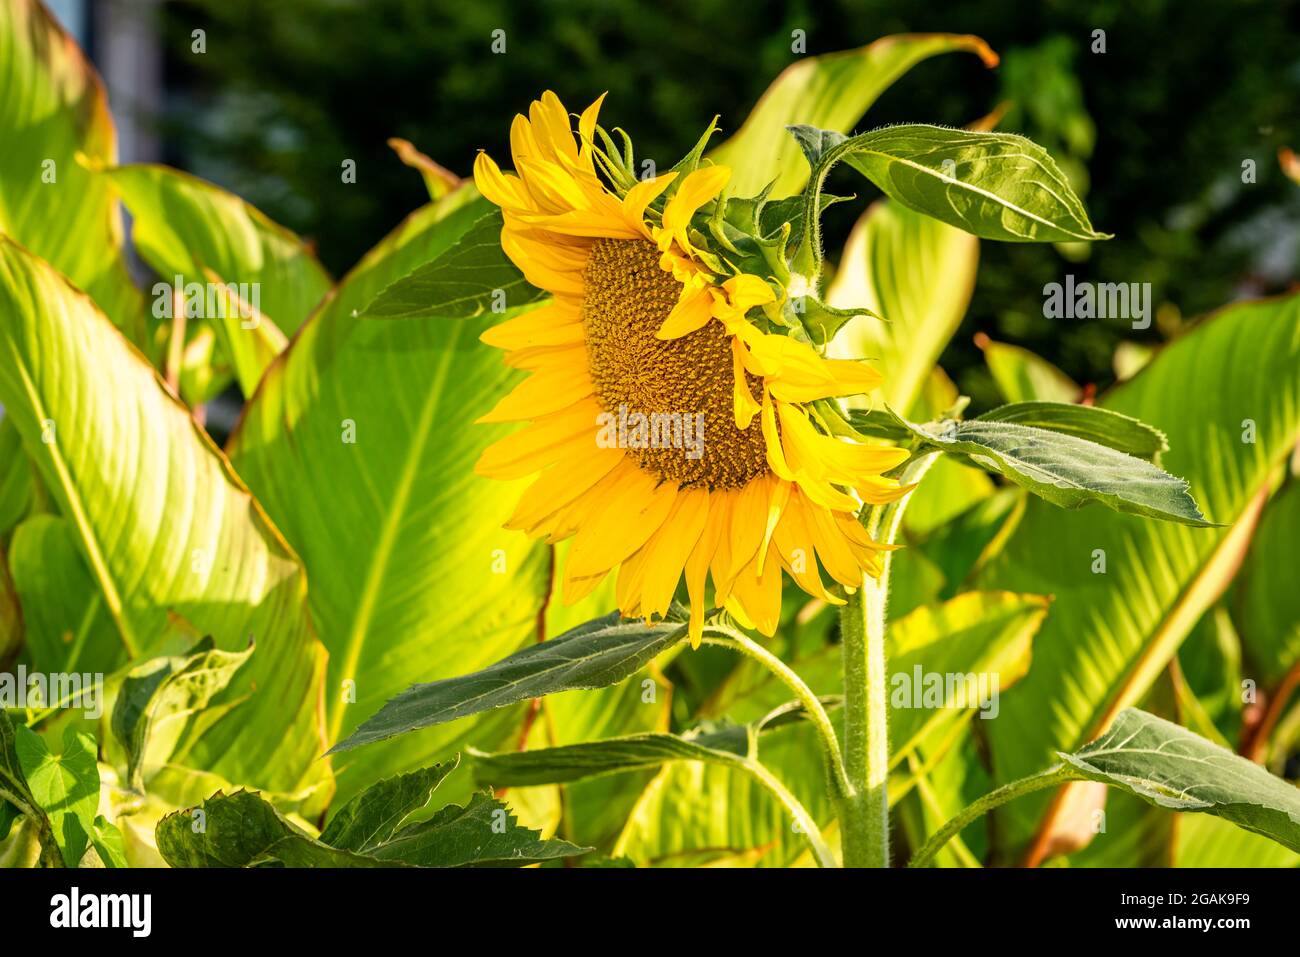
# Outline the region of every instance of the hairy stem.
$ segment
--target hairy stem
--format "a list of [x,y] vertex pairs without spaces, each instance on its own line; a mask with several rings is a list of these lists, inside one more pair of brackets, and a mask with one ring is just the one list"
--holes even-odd
[[[865,577],[863,586],[850,595],[839,613],[845,698],[845,764],[850,791],[838,802],[845,867],[888,867],[890,862],[889,841],[889,806],[887,784],[890,755],[888,732],[888,677],[885,644],[891,562],[889,551],[882,555],[882,571],[878,578]],[[904,511],[911,496],[910,492],[896,502],[873,507],[867,515],[866,528],[879,543],[894,544]],[[899,479],[905,485],[917,485],[938,455],[930,453],[915,457],[903,466]]]
[[944,845],[974,820],[1006,802],[1028,793],[1055,786],[1064,781],[1073,779],[1075,775],[1065,765],[1056,765],[1044,771],[1009,783],[985,795],[961,811],[938,830],[917,852],[909,863],[908,867],[922,867],[927,865]]
[[848,791],[848,781],[838,739],[826,710],[819,699],[797,673],[776,656],[740,631],[715,624],[705,625],[704,643],[727,647],[746,655],[766,668],[786,685],[800,703],[817,732],[822,746],[828,777],[832,787],[831,798],[836,799]]

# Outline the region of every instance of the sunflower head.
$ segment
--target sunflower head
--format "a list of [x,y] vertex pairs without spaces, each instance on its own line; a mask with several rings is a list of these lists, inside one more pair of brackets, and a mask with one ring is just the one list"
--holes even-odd
[[693,643],[698,643],[707,606],[725,606],[744,623],[771,635],[779,619],[783,571],[810,595],[838,604],[822,573],[850,590],[881,571],[880,550],[857,519],[863,505],[890,501],[907,491],[882,474],[901,464],[908,452],[846,440],[838,434],[835,399],[874,390],[881,378],[866,362],[823,358],[799,321],[800,299],[791,296],[788,207],[755,198],[726,198],[730,169],[701,159],[713,125],[683,160],[665,173],[639,181],[631,142],[623,133],[621,150],[597,121],[600,99],[578,116],[576,137],[569,113],[548,91],[510,129],[514,173],[506,173],[485,153],[474,164],[477,188],[503,212],[502,247],[530,283],[551,294],[550,303],[494,326],[482,339],[506,351],[505,362],[530,373],[482,421],[530,421],[529,425],[487,449],[476,466],[480,474],[506,480],[536,475],[507,525],[554,542],[573,538],[562,585],[566,602],[579,600],[617,569],[617,602],[624,615],[663,616],[685,575]]

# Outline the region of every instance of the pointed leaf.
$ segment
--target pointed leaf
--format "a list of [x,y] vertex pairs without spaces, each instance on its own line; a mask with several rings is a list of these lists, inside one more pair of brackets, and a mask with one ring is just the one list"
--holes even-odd
[[638,620],[626,621],[616,612],[573,629],[560,636],[529,647],[481,671],[426,684],[418,684],[394,698],[332,751],[342,751],[411,731],[522,701],[566,690],[600,688],[620,681],[686,636],[687,625],[679,621],[648,623]]
[[17,726],[14,747],[31,797],[48,818],[55,842],[62,853],[65,866],[76,867],[87,848],[93,821],[99,801],[100,781],[93,736],[68,725],[63,736],[63,750],[58,756],[52,754],[40,736],[24,726]]
[[322,842],[344,850],[366,852],[386,842],[407,818],[427,805],[434,791],[446,776],[457,767],[458,761],[454,760],[382,780],[364,790],[335,813],[320,837]]
[[1274,840],[1295,851],[1300,851],[1300,790],[1250,761],[1157,716],[1132,708],[1121,711],[1108,731],[1097,740],[1071,754],[1060,755],[1077,776],[1124,789],[1154,805],[1171,810],[1209,813]]
[[313,838],[289,822],[267,801],[258,794],[242,790],[230,795],[218,792],[203,802],[200,808],[174,812],[161,819],[156,827],[156,838],[159,851],[170,867],[245,867],[278,862],[289,867],[381,867],[401,864],[380,862],[370,857],[331,847]]
[[1024,401],[998,407],[977,417],[981,421],[1009,422],[1072,435],[1151,462],[1168,449],[1167,439],[1161,431],[1129,416],[1105,408],[1050,401]]
[[749,753],[748,735],[703,735],[692,738],[662,733],[649,733],[564,746],[491,754],[473,752],[475,781],[495,787],[512,787],[562,783],[599,775],[658,767],[668,762],[689,760],[738,765]]
[[1064,508],[1076,508],[1098,502],[1118,511],[1200,527],[1210,526],[1189,492],[1189,483],[1144,460],[1070,434],[983,418],[964,422],[950,420],[912,427],[915,434],[930,446],[951,453],[959,453],[974,464],[1000,474],[1042,498]]
[[534,301],[543,294],[529,284],[500,247],[501,213],[494,209],[486,213],[437,257],[390,284],[363,309],[362,318],[387,319],[408,319],[424,317],[455,318],[473,318],[491,310],[499,315],[507,308],[516,308]]
[[502,802],[480,792],[473,795],[467,806],[450,805],[426,821],[410,825],[397,832],[391,840],[373,850],[375,859],[426,867],[494,866],[520,866],[584,854],[592,849],[579,847],[562,840],[544,840],[537,831],[522,826]]

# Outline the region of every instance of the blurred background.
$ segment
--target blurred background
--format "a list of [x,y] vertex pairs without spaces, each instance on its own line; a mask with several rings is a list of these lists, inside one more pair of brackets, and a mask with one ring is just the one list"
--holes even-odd
[[[920,64],[872,108],[861,128],[908,120],[962,126],[1007,103],[1000,129],[1024,133],[1049,149],[1083,194],[1095,225],[1116,237],[1078,254],[1051,246],[984,243],[976,293],[964,324],[941,363],[978,408],[997,404],[997,393],[975,341],[977,333],[1025,346],[1056,364],[1077,383],[1103,391],[1117,378],[1116,362],[1158,344],[1196,316],[1237,298],[1283,292],[1300,276],[1300,190],[1278,167],[1279,148],[1300,145],[1300,3],[1291,0],[1038,2],[978,0],[920,4],[889,0],[665,0],[652,4],[599,0],[46,0],[104,73],[120,133],[122,161],[164,161],[231,189],[312,242],[336,278],[426,197],[421,180],[385,144],[402,136],[457,174],[468,175],[477,150],[507,155],[509,119],[545,88],[553,89],[575,111],[608,90],[602,117],[632,133],[640,154],[672,164],[718,112],[725,133],[734,131],[771,80],[793,61],[791,31],[804,30],[808,56],[853,47],[894,32],[977,33],[1003,57],[999,69],[988,72],[972,55],[949,55]],[[1042,287],[1070,272],[1079,280],[1152,283],[1155,320],[1144,333],[1123,322],[1046,319]],[[828,212],[827,248],[836,251],[875,189],[849,172],[830,189],[860,198]],[[359,189],[341,184],[340,163],[355,159]],[[494,30],[505,30],[506,53],[491,51]]]

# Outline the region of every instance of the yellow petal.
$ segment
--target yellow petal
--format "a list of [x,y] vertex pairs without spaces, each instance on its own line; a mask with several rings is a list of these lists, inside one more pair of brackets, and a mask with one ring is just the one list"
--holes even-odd
[[522,495],[511,517],[505,524],[506,529],[527,531],[531,534],[547,534],[555,523],[550,522],[560,511],[579,499],[601,481],[624,460],[625,454],[621,449],[596,449],[588,454],[577,458],[559,460],[543,472]]
[[579,529],[568,556],[568,573],[582,577],[609,570],[635,552],[663,523],[674,503],[678,490],[675,483],[661,483],[658,476],[636,467],[626,469],[620,480],[605,491],[603,500],[593,503],[592,511]]
[[624,216],[629,221],[643,227],[646,209],[676,177],[676,172],[668,172],[652,179],[640,181],[630,189],[623,199]]
[[744,430],[748,428],[761,407],[758,401],[754,399],[747,379],[744,366],[745,346],[739,338],[733,337],[732,341],[733,365],[733,403],[735,424],[738,429]]
[[644,615],[664,615],[668,610],[678,582],[682,575],[689,557],[704,529],[708,515],[709,493],[701,488],[693,488],[679,492],[672,511],[662,526],[637,555],[644,555],[644,569],[640,594],[640,613]]
[[660,250],[667,250],[668,241],[675,239],[680,247],[689,253],[693,250],[687,237],[687,229],[691,219],[701,206],[715,198],[730,179],[731,171],[728,167],[715,165],[700,168],[687,175],[672,198],[667,202],[662,219],[665,236],[660,239]]
[[564,409],[576,402],[593,394],[594,389],[586,363],[567,363],[543,369],[533,373],[499,401],[493,410],[478,419],[478,423],[504,422],[531,419]]
[[595,399],[575,403],[572,407],[539,419],[523,429],[496,442],[483,451],[475,466],[476,474],[495,479],[508,480],[524,477],[563,459],[581,457],[595,445],[596,417],[601,409]]
[[709,495],[707,519],[703,530],[686,564],[685,574],[690,604],[689,634],[692,647],[698,649],[701,643],[704,614],[707,609],[705,591],[707,574],[718,545],[724,523],[727,516],[723,507],[714,508],[714,493],[705,493]]
[[701,328],[712,320],[712,301],[706,289],[697,286],[694,290],[688,286],[683,288],[682,295],[661,326],[656,332],[656,338],[663,340],[670,340],[682,337]]
[[522,349],[540,346],[561,345],[583,341],[583,328],[580,314],[565,303],[554,302],[529,311],[488,328],[480,336],[480,341],[495,347],[508,350]]

